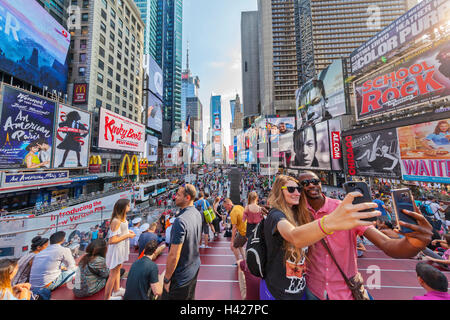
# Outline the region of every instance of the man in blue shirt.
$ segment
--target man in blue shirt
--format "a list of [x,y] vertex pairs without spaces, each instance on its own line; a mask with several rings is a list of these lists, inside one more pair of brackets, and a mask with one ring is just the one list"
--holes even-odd
[[375,194],[375,199],[372,201],[378,205],[378,209],[376,209],[382,213],[381,215],[382,219],[385,219],[385,221],[391,221],[391,217],[390,216],[387,212],[385,204],[381,199],[381,195],[378,193]]
[[198,273],[201,263],[199,249],[202,233],[202,215],[194,206],[194,201],[197,192],[193,185],[187,184],[184,186],[180,187],[176,195],[175,203],[181,210],[175,217],[176,219],[172,226],[170,243],[171,245],[167,259],[162,300],[194,300]]

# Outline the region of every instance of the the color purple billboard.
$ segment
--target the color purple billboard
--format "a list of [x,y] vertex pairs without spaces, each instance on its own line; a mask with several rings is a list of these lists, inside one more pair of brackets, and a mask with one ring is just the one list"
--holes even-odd
[[47,87],[50,91],[54,90],[65,93],[67,89],[67,77],[68,69],[67,56],[70,43],[70,35],[67,30],[56,21],[36,0],[0,0],[0,69],[16,78],[23,80],[39,88]]

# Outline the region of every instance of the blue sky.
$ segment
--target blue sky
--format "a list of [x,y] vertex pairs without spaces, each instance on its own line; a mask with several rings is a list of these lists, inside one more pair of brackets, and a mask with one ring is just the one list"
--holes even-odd
[[237,92],[242,97],[241,52],[241,38],[240,34],[241,12],[257,10],[257,0],[184,0],[183,23],[183,70],[186,65],[186,55],[187,41],[189,41],[190,61],[190,68],[193,75],[200,77],[200,98],[203,105],[203,115],[205,131],[204,136],[210,123],[209,110],[211,94],[222,96],[222,117],[223,137],[225,145],[230,145],[229,130],[229,123],[231,118],[229,101],[235,97]]

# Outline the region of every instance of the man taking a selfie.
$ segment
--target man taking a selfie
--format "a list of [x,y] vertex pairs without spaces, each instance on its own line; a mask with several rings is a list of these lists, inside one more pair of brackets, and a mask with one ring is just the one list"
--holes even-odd
[[[416,207],[416,212],[405,211],[403,212],[417,221],[417,225],[410,224],[400,221],[400,225],[414,230],[400,239],[391,239],[379,231],[374,226],[360,227],[345,231],[337,231],[329,235],[324,239],[333,257],[329,253],[321,242],[317,242],[309,252],[307,262],[307,286],[306,295],[308,300],[350,300],[355,299],[342,274],[334,261],[335,260],[346,277],[350,279],[358,273],[357,262],[356,240],[357,236],[363,236],[391,257],[404,259],[413,257],[427,246],[431,240],[432,232],[432,227]],[[321,219],[333,211],[340,205],[341,201],[329,198],[323,194],[320,180],[317,175],[312,172],[305,172],[299,175],[298,181],[303,188],[302,197],[305,197],[306,208],[312,215],[315,220]],[[332,226],[328,226],[324,218],[324,230],[332,230]]]

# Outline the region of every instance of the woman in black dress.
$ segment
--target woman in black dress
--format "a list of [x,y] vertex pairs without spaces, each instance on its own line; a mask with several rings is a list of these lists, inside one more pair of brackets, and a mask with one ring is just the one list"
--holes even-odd
[[66,135],[64,139],[57,147],[57,149],[65,150],[62,161],[59,167],[64,167],[66,159],[70,151],[74,151],[76,153],[78,162],[78,167],[82,167],[80,156],[82,139],[87,136],[89,132],[85,125],[80,122],[81,118],[77,111],[73,111],[68,113],[66,117],[66,121],[59,124],[59,128],[66,128]]

